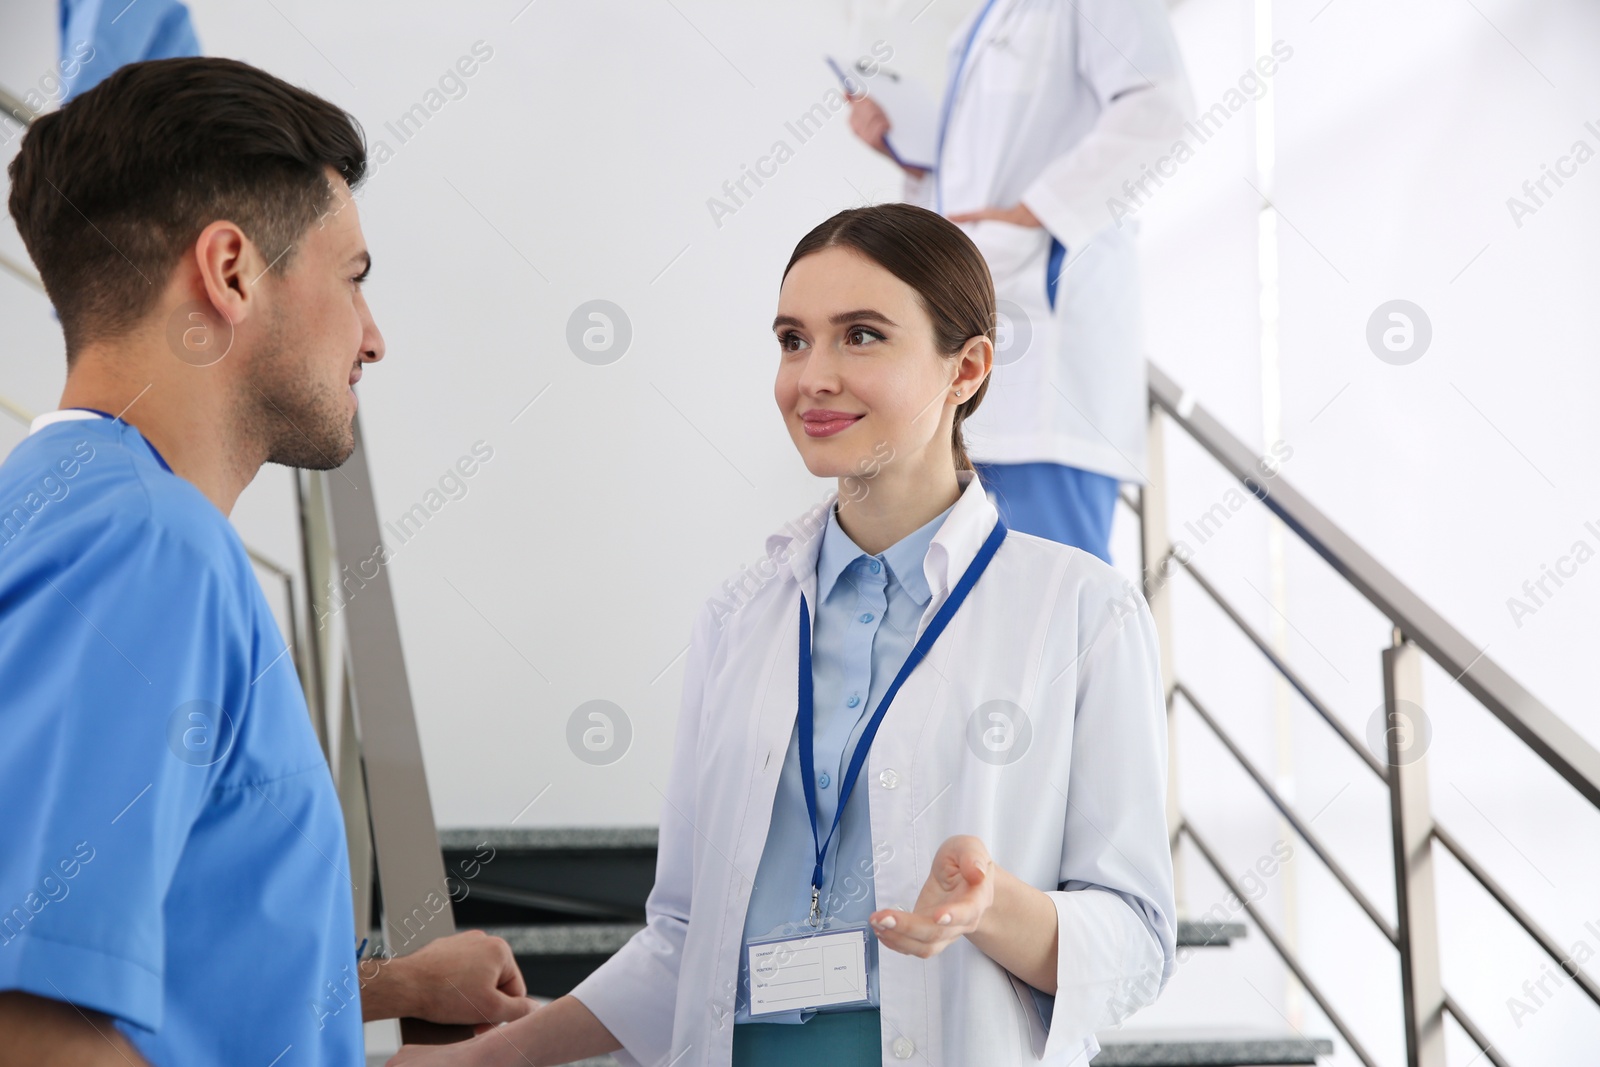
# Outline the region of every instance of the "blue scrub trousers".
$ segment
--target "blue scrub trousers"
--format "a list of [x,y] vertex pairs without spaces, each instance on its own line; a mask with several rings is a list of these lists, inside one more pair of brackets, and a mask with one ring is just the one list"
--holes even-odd
[[883,1060],[879,1009],[819,1013],[801,1024],[744,1023],[734,1026],[732,1067],[881,1067]]
[[1110,563],[1109,541],[1120,482],[1111,476],[1055,463],[973,463],[978,477],[993,497],[1002,516],[1013,529],[1083,549]]

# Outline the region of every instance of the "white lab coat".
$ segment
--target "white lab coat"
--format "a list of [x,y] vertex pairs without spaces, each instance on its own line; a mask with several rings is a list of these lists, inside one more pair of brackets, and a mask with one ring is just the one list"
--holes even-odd
[[[874,740],[859,788],[869,800],[877,906],[913,907],[938,847],[953,834],[976,834],[1000,865],[1053,898],[1059,921],[1058,987],[1048,1036],[1033,992],[963,938],[930,960],[879,948],[884,1062],[911,1060],[934,1067],[1083,1064],[1100,1049],[1093,1035],[1153,1000],[1172,972],[1175,948],[1172,866],[1165,818],[1166,724],[1153,622],[1142,596],[1101,560],[1076,549],[1012,530],[948,628],[907,680]],[[745,915],[796,713],[799,596],[816,605],[816,562],[831,496],[769,541],[761,575],[708,600],[695,623],[662,818],[656,882],[647,902],[647,926],[572,991],[624,1046],[619,1062],[652,1067],[729,1064]],[[923,567],[932,593],[917,633],[925,629],[999,517],[971,471],[959,474],[965,490],[930,545]],[[1030,736],[1014,762],[997,765],[978,758],[979,734],[997,724],[974,713],[994,700],[1023,708]]]
[[[983,402],[963,424],[969,453],[978,462],[1058,462],[1143,484],[1145,477],[1147,387],[1142,339],[1135,218],[1113,216],[1110,199],[1135,205],[1123,182],[1145,182],[1137,203],[1146,204],[1161,194],[1148,169],[1170,152],[1194,106],[1162,0],[996,0],[974,41],[951,107],[936,177],[907,178],[905,199],[948,215],[1025,203],[1044,226],[1037,229],[994,220],[962,224],[989,262],[1005,324],[1016,337],[1032,332],[1027,350],[1001,353]],[[1045,293],[1051,234],[1066,247],[1053,311]],[[949,75],[953,76],[981,1],[950,37]]]

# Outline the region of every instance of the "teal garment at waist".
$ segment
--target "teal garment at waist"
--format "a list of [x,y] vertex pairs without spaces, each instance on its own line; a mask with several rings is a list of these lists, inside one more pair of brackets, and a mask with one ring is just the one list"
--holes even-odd
[[803,1024],[747,1023],[734,1026],[732,1067],[830,1067],[880,1067],[883,1061],[879,1010],[818,1013]]

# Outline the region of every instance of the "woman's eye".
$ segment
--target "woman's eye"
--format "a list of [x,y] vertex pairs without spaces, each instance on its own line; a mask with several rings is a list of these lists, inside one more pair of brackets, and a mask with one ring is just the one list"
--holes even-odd
[[853,344],[863,344],[866,342],[856,339],[864,336],[879,340],[883,340],[883,335],[874,330],[864,327],[859,326],[850,328],[846,335],[847,341]]
[[796,332],[790,331],[779,336],[780,349],[786,352],[798,350],[796,345],[804,345],[805,341]]

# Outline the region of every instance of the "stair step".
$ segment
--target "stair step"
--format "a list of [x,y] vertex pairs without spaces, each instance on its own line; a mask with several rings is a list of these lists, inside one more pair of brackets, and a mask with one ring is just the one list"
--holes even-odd
[[1247,925],[1241,922],[1223,922],[1204,920],[1179,920],[1177,926],[1177,946],[1182,947],[1227,947],[1233,940],[1244,938],[1247,934]]
[[1271,1065],[1314,1065],[1319,1057],[1333,1054],[1333,1043],[1327,1039],[1311,1039],[1300,1035],[1248,1030],[1205,1028],[1124,1029],[1097,1035],[1103,1049],[1091,1062],[1094,1067],[1265,1067]]
[[[619,949],[641,928],[643,924],[597,923],[486,925],[481,927],[486,933],[506,939],[517,957],[533,957],[551,955],[594,955],[608,957]],[[1178,944],[1182,946],[1226,945],[1229,937],[1239,937],[1244,935],[1244,924],[1225,924],[1239,929],[1222,932],[1206,929],[1204,924],[1180,924]]]
[[[1157,1030],[1139,1031],[1124,1029],[1100,1037],[1102,1050],[1091,1062],[1094,1067],[1283,1067],[1287,1065],[1315,1065],[1319,1056],[1331,1055],[1333,1048],[1331,1040],[1307,1039],[1298,1036],[1250,1032]],[[574,1062],[573,1067],[619,1067],[612,1056],[601,1056]]]
[[658,846],[659,832],[655,826],[631,826],[627,827],[501,827],[444,829],[438,832],[442,849],[448,852],[469,852],[485,843],[499,850],[590,849],[603,848],[647,848],[653,851]]
[[594,923],[586,924],[487,926],[482,928],[487,934],[504,938],[518,958],[556,955],[590,955],[609,958],[643,926],[639,924]]

